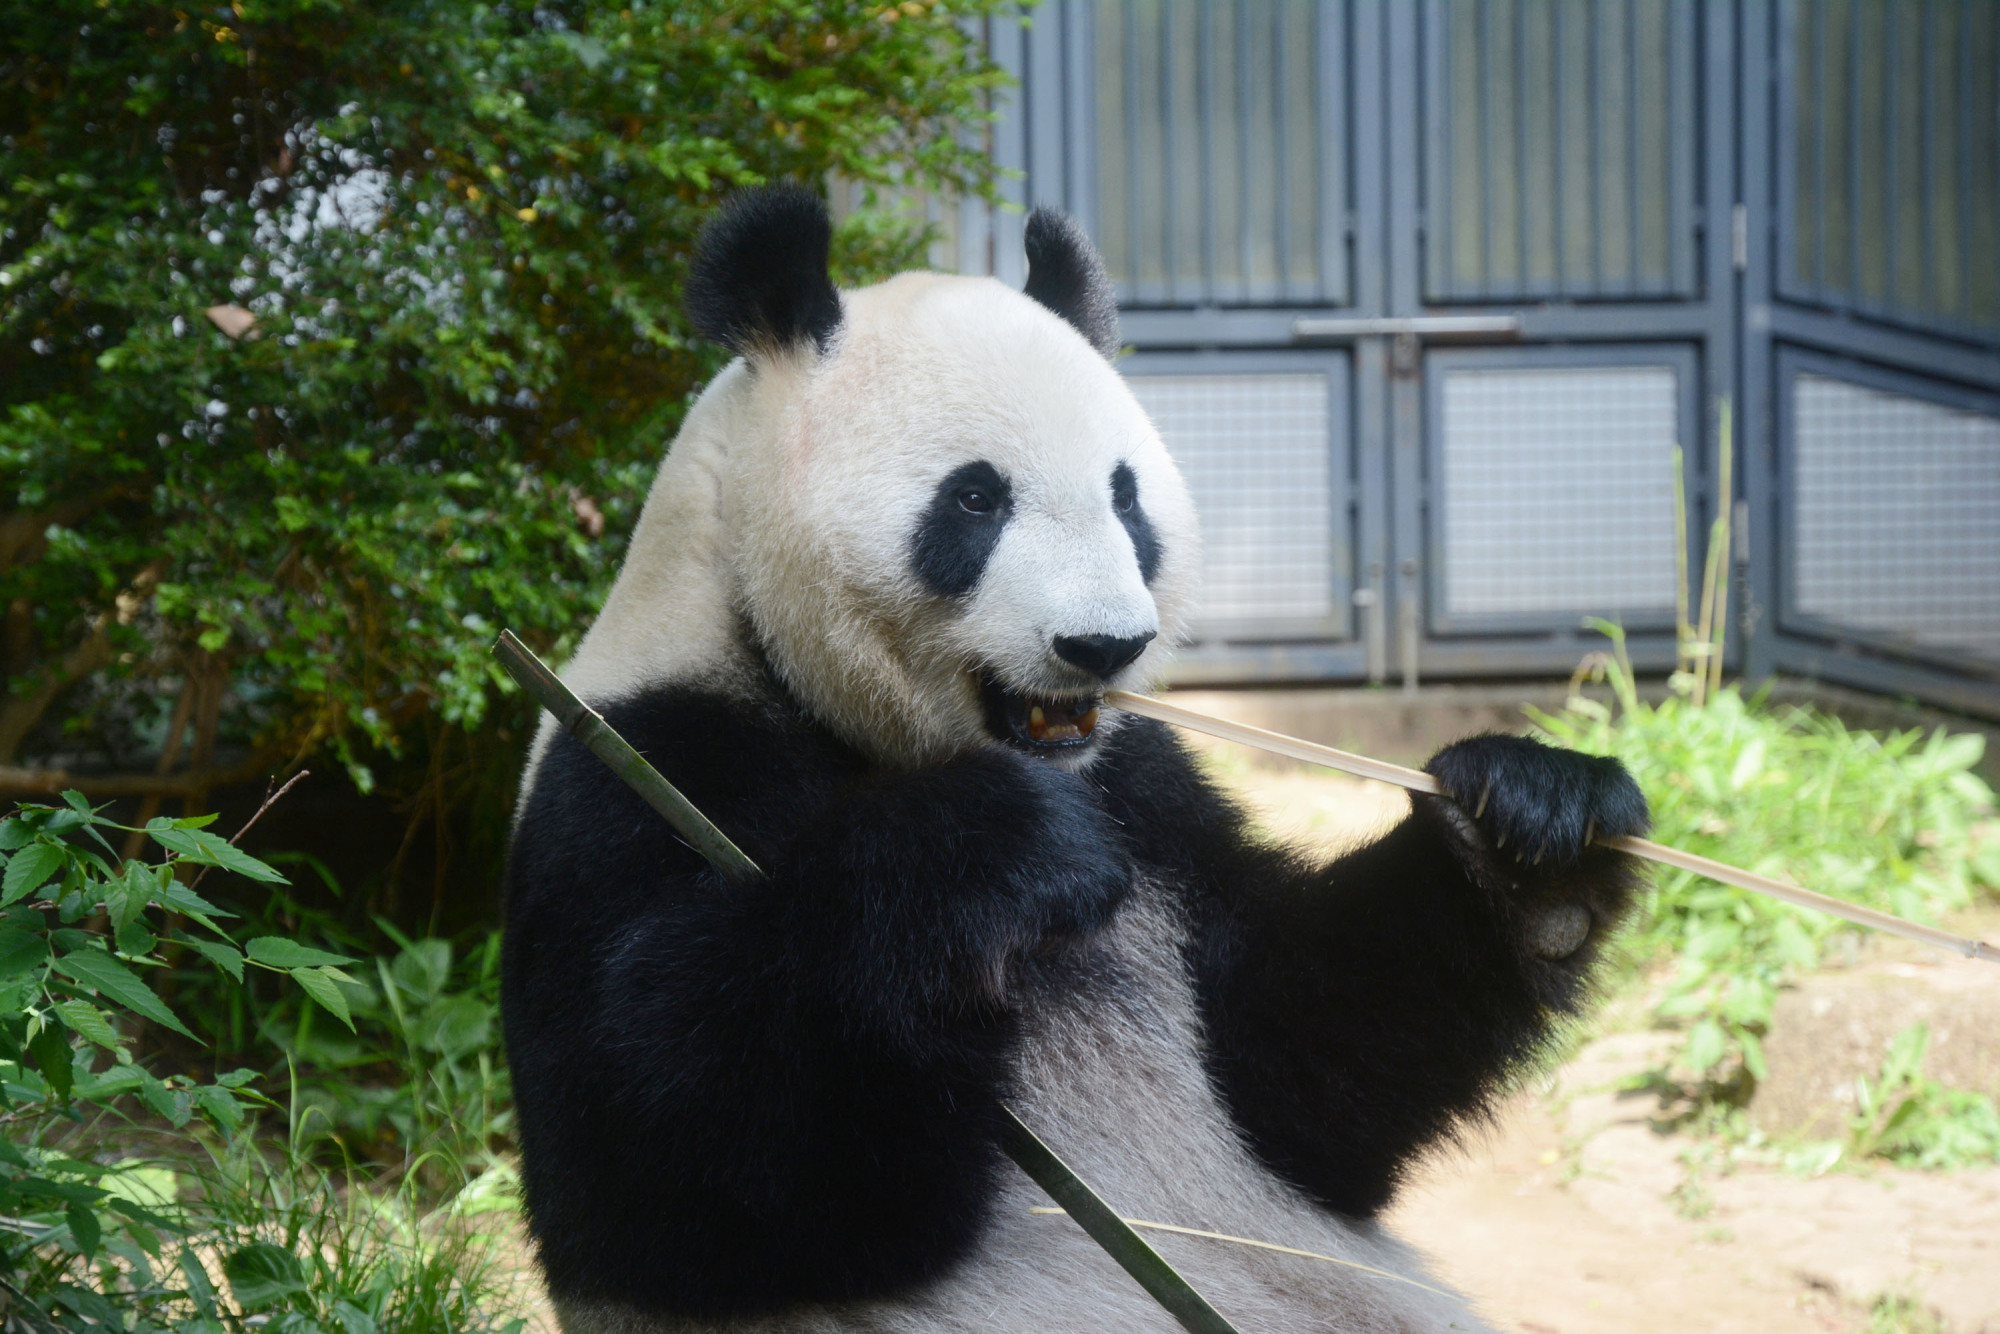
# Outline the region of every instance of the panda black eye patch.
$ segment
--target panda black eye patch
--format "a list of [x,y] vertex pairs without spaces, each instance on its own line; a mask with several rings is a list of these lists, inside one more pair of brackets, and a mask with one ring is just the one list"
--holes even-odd
[[1010,485],[992,464],[980,460],[955,469],[938,484],[911,537],[911,561],[916,574],[931,591],[945,597],[962,597],[976,586],[1012,512]]
[[1129,465],[1121,462],[1111,473],[1111,484],[1113,508],[1131,540],[1143,580],[1150,585],[1157,574],[1161,555],[1161,545],[1139,500],[1137,479]]

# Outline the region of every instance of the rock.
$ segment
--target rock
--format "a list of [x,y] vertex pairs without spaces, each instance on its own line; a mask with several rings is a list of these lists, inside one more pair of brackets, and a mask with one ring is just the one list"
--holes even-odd
[[1916,1022],[1928,1023],[1931,1040],[1922,1071],[1947,1086],[1984,1092],[2000,1101],[2000,969],[1940,955],[1922,962],[1883,962],[1850,972],[1815,974],[1779,998],[1765,1048],[1769,1076],[1760,1084],[1750,1109],[1754,1125],[1770,1134],[1832,1139],[1842,1137],[1855,1106],[1857,1077],[1876,1077],[1892,1039]]

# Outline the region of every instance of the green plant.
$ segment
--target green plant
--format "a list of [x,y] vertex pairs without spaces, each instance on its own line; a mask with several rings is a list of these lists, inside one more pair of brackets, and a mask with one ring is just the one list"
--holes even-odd
[[1868,1334],[1943,1334],[1945,1323],[1940,1314],[1917,1298],[1906,1293],[1881,1293],[1870,1306]]
[[[858,181],[886,201],[901,187],[958,195],[988,193],[994,171],[977,135],[999,77],[977,35],[995,0],[795,0],[492,4],[463,0],[253,0],[195,9],[142,0],[53,0],[11,8],[0,38],[0,583],[1,766],[82,750],[93,758],[79,788],[189,798],[329,747],[363,788],[379,782],[448,849],[501,847],[516,754],[533,718],[486,656],[499,625],[561,656],[602,599],[662,451],[691,396],[726,356],[690,340],[679,291],[697,228],[731,189],[771,179]],[[848,278],[918,259],[927,227],[885,202],[844,219],[835,258]]]
[[1920,1021],[1901,1032],[1891,1043],[1876,1077],[1856,1079],[1856,1102],[1844,1148],[1851,1161],[1879,1158],[1907,1167],[1947,1169],[2000,1160],[2000,1112],[1988,1096],[1974,1091],[1948,1088],[1921,1072],[1930,1041],[1928,1026]]
[[[226,1331],[479,1331],[512,1328],[491,1312],[500,1292],[488,1245],[467,1220],[506,1196],[507,1172],[424,1215],[413,1189],[386,1196],[312,1165],[304,1151],[296,1086],[290,1106],[291,1133],[275,1147],[244,1131],[254,1111],[273,1104],[249,1088],[255,1072],[242,1068],[211,1079],[149,1070],[137,1039],[162,1028],[194,1042],[194,1035],[145,978],[165,975],[164,952],[177,947],[205,959],[225,987],[241,988],[251,975],[283,976],[301,998],[350,1024],[350,994],[374,994],[340,967],[353,960],[270,934],[239,944],[217,921],[227,915],[180,879],[190,867],[214,867],[277,887],[280,873],[204,829],[213,817],[151,821],[143,831],[169,854],[160,862],[119,861],[105,834],[128,832],[72,792],[61,807],[23,805],[0,824],[0,1120],[0,1313],[10,1329],[74,1329]],[[408,942],[407,957],[381,970],[397,996],[411,1064],[431,1062],[437,1088],[464,1094],[450,1072],[472,1056],[482,1017],[449,989],[450,955],[434,942]],[[425,1106],[456,1113],[433,1096]]]
[[218,867],[260,882],[281,883],[282,875],[203,829],[213,817],[150,821],[143,832],[169,853],[161,863],[121,862],[104,834],[124,831],[74,792],[61,807],[23,805],[0,824],[0,1095],[7,1105],[0,1147],[0,1211],[13,1223],[0,1250],[17,1301],[86,1315],[95,1295],[86,1280],[100,1254],[141,1267],[176,1223],[132,1190],[115,1189],[119,1176],[92,1157],[94,1123],[108,1117],[129,1120],[136,1106],[178,1131],[203,1118],[226,1137],[238,1131],[255,1099],[244,1091],[253,1073],[240,1069],[208,1080],[180,1074],[156,1075],[134,1054],[134,1036],[149,1025],[194,1037],[142,975],[162,967],[161,950],[177,946],[196,952],[221,973],[240,981],[247,967],[287,974],[306,993],[345,1017],[338,965],[352,961],[275,937],[252,938],[241,949],[216,919],[226,914],[178,878],[183,866]]
[[[1869,733],[1807,708],[1775,708],[1731,685],[1695,703],[1690,674],[1675,678],[1670,696],[1656,705],[1640,698],[1618,626],[1597,623],[1614,647],[1588,665],[1614,689],[1612,705],[1574,695],[1559,713],[1532,712],[1539,734],[1555,743],[1618,757],[1631,769],[1651,803],[1656,840],[1903,916],[1928,919],[1968,904],[1982,886],[2000,886],[2000,845],[1977,832],[1994,810],[1994,793],[1975,772],[1984,739],[1975,734]],[[1840,920],[1668,870],[1645,891],[1628,946],[1638,961],[1671,960],[1673,970],[1655,1017],[1687,1029],[1679,1064],[1715,1089],[1735,1082],[1738,1098],[1765,1073],[1761,1044],[1778,990],[1792,975],[1818,965],[1826,948],[1856,931]]]
[[500,936],[490,932],[461,958],[450,941],[434,938],[410,939],[383,925],[400,947],[394,957],[377,957],[370,972],[344,985],[356,1020],[356,1033],[298,1043],[294,1049],[303,1066],[298,1118],[306,1138],[333,1137],[350,1150],[394,1152],[403,1170],[416,1173],[434,1192],[456,1189],[477,1173],[498,1166],[513,1124],[510,1081],[500,1047],[498,1000]]

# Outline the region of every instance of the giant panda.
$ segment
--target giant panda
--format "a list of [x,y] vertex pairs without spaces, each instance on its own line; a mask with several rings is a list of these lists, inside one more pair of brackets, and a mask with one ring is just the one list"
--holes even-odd
[[781,186],[740,196],[704,229],[686,287],[693,327],[739,354],[693,405],[653,484],[617,580],[565,678],[759,864],[764,878],[744,886],[716,874],[615,774],[564,733],[537,738],[511,842],[503,1010],[518,1111],[526,1217],[566,1334],[690,1331],[1172,1331],[1177,1324],[1003,1156],[996,1140],[1004,1100],[1123,1215],[1271,1243],[1332,1261],[1157,1230],[1148,1238],[1244,1334],[1485,1328],[1471,1309],[1376,1221],[1415,1157],[1467,1125],[1585,1000],[1593,957],[1632,893],[1632,866],[1590,838],[1645,830],[1646,803],[1619,764],[1500,735],[1457,742],[1428,763],[1443,789],[1378,841],[1328,863],[1267,841],[1161,725],[1098,707],[1102,691],[1155,682],[1192,606],[1199,558],[1195,508],[1160,439],[1113,366],[1117,311],[1100,261],[1078,227],[1047,210],[1027,220],[1027,286],[917,271],[845,292],[828,278],[829,217],[813,193]]

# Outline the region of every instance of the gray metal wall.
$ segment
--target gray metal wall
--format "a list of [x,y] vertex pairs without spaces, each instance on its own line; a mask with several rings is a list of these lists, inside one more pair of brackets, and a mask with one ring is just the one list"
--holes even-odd
[[[1066,206],[1095,236],[1118,283],[1131,352],[1121,363],[1194,485],[1209,543],[1207,606],[1184,680],[1371,679],[1565,672],[1599,641],[1583,618],[1620,620],[1643,666],[1672,662],[1674,450],[1682,451],[1693,532],[1726,504],[1738,522],[1732,667],[1803,672],[2000,714],[2000,5],[1977,0],[1048,0],[1027,24],[991,23],[992,50],[1022,81],[993,128],[1015,203]],[[1019,211],[971,210],[955,231],[959,263],[1019,281]],[[1736,481],[1719,496],[1718,424],[1724,399],[1735,407]]]

